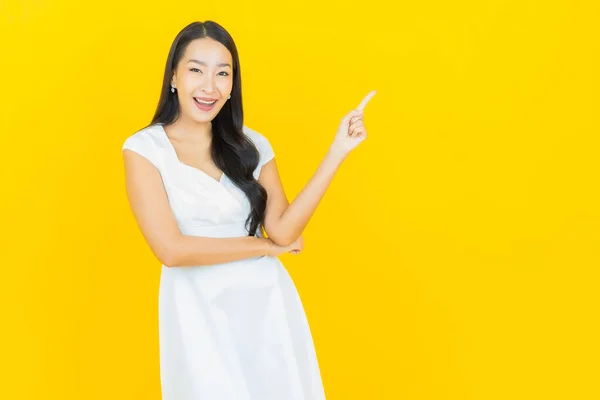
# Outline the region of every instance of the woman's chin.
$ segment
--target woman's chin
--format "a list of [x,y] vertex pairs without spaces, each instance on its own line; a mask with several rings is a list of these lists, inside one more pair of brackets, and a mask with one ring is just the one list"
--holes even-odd
[[215,108],[209,112],[196,109],[194,111],[192,115],[193,115],[193,119],[198,122],[205,122],[212,121],[216,116],[219,112],[221,110]]
[[213,110],[210,112],[202,112],[197,110],[195,111],[194,112],[193,117],[194,121],[199,122],[207,122],[212,121],[216,117],[219,112],[219,110]]

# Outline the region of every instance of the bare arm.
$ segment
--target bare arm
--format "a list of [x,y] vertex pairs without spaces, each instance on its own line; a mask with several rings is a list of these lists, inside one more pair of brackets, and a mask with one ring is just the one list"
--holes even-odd
[[286,246],[294,242],[301,235],[322,199],[336,172],[347,155],[330,148],[326,155],[309,181],[290,205],[283,190],[275,160],[270,161],[262,167],[259,182],[264,186],[268,193],[267,202],[267,209],[264,226],[269,238],[281,246]]
[[274,159],[266,163],[262,168],[258,181],[267,191],[267,209],[265,215],[265,230],[271,240],[281,246],[286,246],[295,241],[302,233],[323,197],[336,172],[348,154],[368,137],[363,122],[364,108],[375,94],[374,89],[364,98],[356,108],[344,116],[337,131],[333,142],[323,160],[310,180],[290,205],[284,192]]
[[192,236],[190,235],[180,235],[174,241],[170,256],[170,263],[165,265],[172,267],[192,266],[201,265],[209,265],[239,260],[252,257],[257,257],[270,254],[269,249],[269,245],[266,239],[249,236],[243,237],[217,238]]
[[130,205],[139,227],[152,252],[165,266],[172,267],[204,265],[209,265],[265,255],[276,255],[282,252],[270,239],[252,237],[214,238],[183,235],[180,230],[170,208],[160,173],[147,159],[133,151],[126,149],[122,151],[124,159],[126,190]]
[[275,161],[271,160],[263,166],[259,178],[259,182],[267,190],[268,196],[264,227],[269,237],[277,244],[281,246],[286,246],[294,242],[302,233],[315,211],[342,162],[353,149],[366,139],[367,135],[363,122],[364,109],[366,105],[375,94],[375,91],[371,91],[356,108],[343,117],[333,142],[323,160],[310,180],[290,205],[282,186]]

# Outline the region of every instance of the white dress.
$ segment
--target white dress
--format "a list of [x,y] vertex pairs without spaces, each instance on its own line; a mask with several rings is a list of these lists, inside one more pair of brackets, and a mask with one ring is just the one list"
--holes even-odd
[[[301,301],[290,275],[277,257],[262,256],[237,261],[206,266],[172,267],[161,266],[159,294],[159,316],[160,374],[163,400],[314,400],[325,399],[324,391],[311,333]],[[225,175],[218,181],[196,168],[181,163],[161,124],[155,124],[134,133],[126,139],[122,148],[133,150],[148,159],[160,172],[172,211],[183,234],[213,237],[237,237],[248,235],[244,224],[250,210],[248,199]],[[265,136],[244,126],[244,132],[256,145],[260,154],[260,162],[253,174],[258,178],[262,166],[274,156],[271,145]]]

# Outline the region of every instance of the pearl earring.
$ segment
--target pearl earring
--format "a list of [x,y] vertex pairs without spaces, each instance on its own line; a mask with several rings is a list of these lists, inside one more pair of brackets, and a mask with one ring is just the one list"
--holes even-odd
[[228,98],[229,100],[231,97],[231,95],[229,95]]
[[172,85],[171,87],[171,92],[174,93],[175,91],[175,89]]

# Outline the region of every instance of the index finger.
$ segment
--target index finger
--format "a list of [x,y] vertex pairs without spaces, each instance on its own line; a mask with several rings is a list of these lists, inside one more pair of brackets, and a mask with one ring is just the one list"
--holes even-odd
[[376,93],[376,91],[374,90],[370,92],[369,93],[369,94],[364,98],[356,109],[356,110],[361,111],[362,111],[370,100]]

